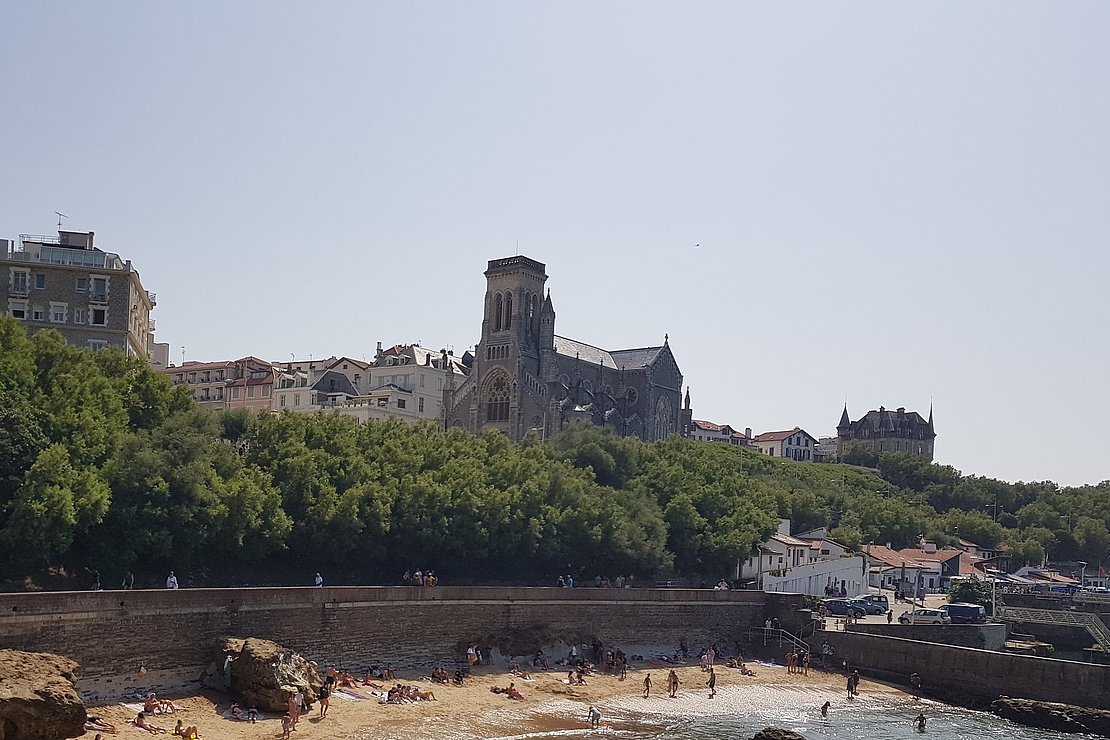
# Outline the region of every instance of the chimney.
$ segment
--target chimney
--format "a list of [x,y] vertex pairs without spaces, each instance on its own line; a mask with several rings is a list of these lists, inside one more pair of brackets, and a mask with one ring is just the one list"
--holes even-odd
[[745,436],[749,438],[750,440],[752,437],[752,428],[748,427],[746,427],[744,431]]
[[897,409],[897,413],[899,416],[903,416],[905,412],[905,407],[900,407]]
[[924,551],[927,553],[936,553],[937,549],[936,543],[932,542],[924,542]]

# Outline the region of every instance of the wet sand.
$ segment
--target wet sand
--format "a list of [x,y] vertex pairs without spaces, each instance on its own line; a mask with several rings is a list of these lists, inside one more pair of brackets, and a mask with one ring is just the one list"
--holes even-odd
[[[604,714],[603,724],[631,729],[659,727],[645,718],[707,712],[734,713],[744,709],[728,698],[744,688],[744,696],[771,702],[813,702],[818,695],[840,696],[843,705],[845,675],[810,669],[809,675],[789,674],[784,666],[771,667],[748,663],[758,675],[742,676],[738,670],[717,666],[717,699],[708,699],[707,674],[694,664],[676,667],[681,683],[677,699],[668,698],[665,689],[669,665],[643,666],[629,671],[626,681],[605,674],[589,677],[587,686],[566,686],[566,671],[536,671],[529,682],[493,667],[481,667],[464,686],[441,685],[402,673],[398,681],[433,691],[438,700],[399,705],[379,704],[376,699],[350,700],[333,697],[327,717],[319,720],[317,708],[302,717],[293,738],[360,739],[387,740],[418,737],[501,738],[588,728],[587,706],[597,704]],[[187,689],[171,696],[183,710],[178,716],[188,724],[195,724],[207,740],[244,740],[281,735],[280,716],[268,716],[254,725],[220,716],[232,706],[230,696],[217,692]],[[125,725],[136,713],[116,704],[89,709],[114,723],[122,736],[139,738],[146,733]],[[859,688],[865,697],[881,694],[904,695],[900,689],[863,679]],[[506,687],[512,680],[526,698],[519,702],[489,691],[492,686]],[[154,718],[155,725],[172,729],[177,717],[160,715]],[[650,699],[642,697],[642,681],[649,672],[653,683]],[[360,687],[357,691],[369,697],[369,687]]]

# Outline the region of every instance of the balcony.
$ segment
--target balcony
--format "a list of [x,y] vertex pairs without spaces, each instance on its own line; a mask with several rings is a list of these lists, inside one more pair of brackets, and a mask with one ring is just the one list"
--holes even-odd
[[89,294],[89,299],[91,303],[108,304],[108,294],[105,292],[95,292]]

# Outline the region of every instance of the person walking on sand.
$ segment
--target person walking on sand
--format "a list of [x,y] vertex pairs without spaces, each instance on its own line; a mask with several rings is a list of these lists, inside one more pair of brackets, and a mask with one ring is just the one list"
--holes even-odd
[[847,688],[848,698],[853,698],[858,695],[858,687],[860,680],[859,672],[854,670],[850,675],[847,681]]
[[290,696],[287,703],[290,730],[295,730],[297,721],[301,711],[301,695],[299,689]]
[[649,698],[651,687],[651,677],[649,672],[645,677],[643,683],[643,696],[645,699]]
[[588,717],[591,729],[598,729],[601,718],[601,713],[595,706],[591,705],[588,710]]
[[326,717],[330,704],[330,688],[326,685],[319,690],[318,698],[319,702],[319,718],[322,719]]
[[710,668],[707,684],[709,690],[709,694],[708,698],[715,698],[715,693],[716,675],[712,665]]
[[675,698],[679,687],[679,679],[674,669],[671,669],[668,678],[668,690],[671,698]]
[[921,676],[915,672],[911,674],[910,681],[912,693],[915,697],[919,694],[921,687]]
[[830,701],[826,701],[822,706],[820,710],[822,717],[828,717],[828,711],[831,705]]

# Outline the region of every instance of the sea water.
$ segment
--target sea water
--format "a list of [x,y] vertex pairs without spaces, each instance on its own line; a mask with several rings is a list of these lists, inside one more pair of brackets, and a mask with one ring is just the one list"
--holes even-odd
[[[594,737],[601,738],[695,740],[747,740],[768,726],[790,729],[810,740],[890,740],[894,738],[931,738],[935,740],[982,740],[1014,738],[1024,740],[1077,740],[1096,736],[1061,733],[1022,726],[985,712],[968,710],[891,692],[864,694],[849,701],[844,694],[830,689],[765,685],[722,688],[712,700],[703,692],[687,692],[674,699],[662,695],[645,700],[638,696],[622,697],[601,702],[602,727],[591,731],[585,718],[586,706],[568,700],[549,703],[527,721],[517,713],[515,720],[498,712],[488,718],[488,726],[471,727],[456,737],[478,737],[503,740],[520,740]],[[914,721],[918,714],[925,714],[928,723],[924,733],[918,730]],[[827,717],[821,717],[820,707],[826,700],[832,704]],[[514,723],[520,731],[511,731]]]

